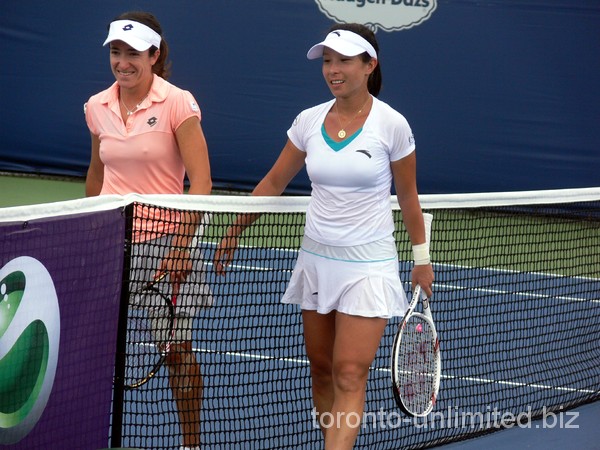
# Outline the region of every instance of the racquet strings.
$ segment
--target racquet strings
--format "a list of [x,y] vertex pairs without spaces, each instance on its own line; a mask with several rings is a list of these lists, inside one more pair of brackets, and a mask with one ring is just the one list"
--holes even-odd
[[173,309],[169,304],[170,300],[165,295],[160,293],[156,285],[150,285],[132,297],[128,313],[128,321],[126,346],[125,387],[134,388],[144,383],[154,375],[162,363],[169,349],[172,337],[173,323]]
[[412,314],[402,332],[402,336],[398,350],[398,357],[397,362],[399,394],[406,408],[415,414],[422,414],[430,407],[436,384],[436,360],[435,356],[437,341],[429,321],[422,314]]

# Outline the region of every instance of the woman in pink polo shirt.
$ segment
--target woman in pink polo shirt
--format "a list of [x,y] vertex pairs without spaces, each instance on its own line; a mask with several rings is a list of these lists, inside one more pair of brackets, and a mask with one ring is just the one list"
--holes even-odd
[[[110,45],[110,64],[116,82],[107,89],[91,97],[85,107],[87,124],[91,133],[92,153],[86,181],[86,196],[110,194],[183,194],[185,173],[190,181],[189,194],[210,194],[212,186],[207,146],[200,121],[200,110],[192,94],[169,83],[168,47],[162,36],[161,26],[152,14],[144,12],[127,12],[110,23],[108,36],[103,45]],[[179,336],[167,359],[170,384],[177,404],[183,439],[182,449],[199,447],[202,378],[199,365],[192,350],[191,324],[199,307],[212,302],[210,290],[204,281],[201,256],[192,241],[199,218],[191,213],[182,214],[170,222],[165,220],[165,213],[158,209],[151,210],[137,207],[133,233],[132,265],[132,279],[139,280],[139,285],[161,273],[168,274],[169,283],[161,283],[178,290],[177,319]],[[158,247],[164,252],[157,258],[153,253]]]

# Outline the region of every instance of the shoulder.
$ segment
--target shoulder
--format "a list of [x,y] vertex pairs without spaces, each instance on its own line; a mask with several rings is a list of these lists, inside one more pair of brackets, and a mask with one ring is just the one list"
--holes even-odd
[[180,96],[184,94],[186,91],[173,84],[161,77],[155,74],[153,82],[150,91],[149,96],[152,101],[158,102],[166,100],[167,98]]
[[294,122],[296,124],[300,122],[310,122],[314,120],[318,120],[328,112],[331,108],[335,100],[333,99],[328,101],[305,109],[300,112],[297,116]]
[[391,124],[402,125],[408,125],[408,122],[405,116],[385,102],[375,97],[374,96],[373,107],[378,115],[379,113],[385,121]]
[[386,103],[377,99],[374,103],[375,112],[377,119],[374,126],[377,127],[377,133],[381,140],[385,145],[390,153],[390,160],[393,161],[401,159],[411,153],[415,149],[414,137],[410,125],[404,116]]
[[372,126],[378,129],[377,133],[382,136],[386,136],[390,139],[395,140],[405,140],[405,136],[411,136],[412,132],[411,127],[405,116],[386,103],[375,98],[373,105],[373,113],[375,119]]
[[307,140],[319,130],[323,122],[325,116],[333,104],[334,100],[330,100],[330,101],[302,110],[296,117],[287,132],[288,137],[297,148],[306,152]]
[[302,111],[301,114],[313,115],[328,111],[332,106],[336,99],[332,99],[317,105],[308,108]]
[[108,88],[91,96],[85,104],[84,102],[84,113],[87,117],[90,111],[99,111],[110,103],[114,101],[118,101],[118,84],[115,82]]
[[193,109],[198,107],[193,95],[190,91],[183,89],[156,75],[155,74],[154,80],[149,97],[152,102],[158,103],[167,102],[176,104],[180,103],[191,104]]
[[115,81],[110,87],[91,96],[88,100],[87,104],[105,104],[109,103],[113,99],[118,98],[118,85]]
[[150,90],[149,97],[150,101],[158,103],[163,102],[171,97],[180,95],[181,89],[159,76],[155,74],[153,82]]

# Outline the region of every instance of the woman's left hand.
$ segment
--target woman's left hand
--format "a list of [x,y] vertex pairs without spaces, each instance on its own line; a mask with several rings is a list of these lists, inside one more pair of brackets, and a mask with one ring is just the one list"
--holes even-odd
[[432,285],[434,280],[434,276],[433,269],[431,264],[427,264],[425,265],[416,265],[413,267],[411,280],[413,288],[417,285],[421,286],[421,287],[428,297],[432,297]]

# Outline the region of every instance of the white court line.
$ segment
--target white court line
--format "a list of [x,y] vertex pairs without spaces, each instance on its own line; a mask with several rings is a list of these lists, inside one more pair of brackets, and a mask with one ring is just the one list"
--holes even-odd
[[[468,287],[442,283],[438,283],[434,282],[433,286],[436,288],[459,291],[464,290],[488,294],[515,295],[535,299],[555,299],[568,301],[600,303],[600,298],[596,299],[589,299],[577,297],[559,296],[558,297],[548,294],[539,294],[505,290],[476,287]],[[233,264],[228,267],[232,269],[265,272],[283,272],[292,273],[294,269],[278,269],[260,266],[240,264]],[[204,263],[208,266],[213,266],[211,261]],[[576,279],[576,277],[571,278]]]
[[290,363],[308,365],[309,363],[308,359],[286,358],[278,357],[267,355],[263,355],[248,353],[221,351],[206,349],[195,348],[194,351],[200,353],[214,354],[226,356],[258,360],[269,360]]
[[[596,391],[587,389],[570,388],[566,387],[546,385],[542,384],[531,384],[523,382],[519,382],[472,377],[466,377],[441,374],[441,379],[453,379],[463,381],[477,382],[483,384],[492,384],[505,385],[515,387],[527,387],[537,389],[562,391],[567,392],[575,392],[589,394],[595,394],[600,393],[600,391]],[[372,368],[372,370],[383,372],[391,372],[391,369],[387,368]]]
[[517,295],[520,296],[535,299],[554,299],[578,302],[583,302],[600,303],[600,298],[596,299],[589,299],[578,297],[560,296],[556,296],[548,294],[527,293],[527,292],[505,290],[484,288],[459,286],[450,284],[438,283],[434,283],[434,287],[450,290],[459,291],[466,291],[481,292],[487,294]]
[[[600,299],[587,299],[576,297],[561,296],[557,297],[545,294],[536,294],[495,289],[459,286],[450,284],[434,283],[434,287],[443,289],[456,290],[466,290],[488,294],[515,295],[537,299],[556,299],[570,301],[600,303]],[[528,387],[536,389],[553,390],[567,392],[575,392],[589,394],[596,394],[600,392],[587,389],[581,389],[547,385],[482,378],[447,375],[442,374],[442,379],[453,379],[484,384],[495,384],[516,387]],[[205,349],[194,349],[198,352],[220,354],[228,356],[260,360],[269,360],[308,365],[308,360],[285,358],[247,353],[231,352],[221,352]],[[516,274],[523,273],[515,270],[440,264],[441,266],[469,270],[481,270],[489,272]],[[234,264],[230,267],[240,270],[275,271],[291,272],[291,269],[276,269],[265,267],[240,264]],[[587,281],[600,281],[596,278],[580,277],[570,277],[553,274],[532,272],[527,274],[549,278],[566,278]],[[298,250],[273,248],[268,250],[298,253]],[[391,373],[391,368],[370,368],[376,371]],[[211,261],[206,265],[212,265]]]
[[[492,273],[509,274],[520,274],[524,273],[545,278],[564,278],[596,282],[600,282],[600,278],[579,276],[567,276],[553,273],[537,272],[525,272],[516,270],[499,268],[461,265],[456,264],[440,263],[433,262],[432,264],[437,267],[441,267],[453,269],[461,269],[471,271],[480,270]],[[300,251],[298,249],[284,248],[270,248],[250,246],[239,246],[239,248],[250,249],[258,249],[296,254]],[[215,242],[206,241],[202,241],[202,243],[208,246],[216,247]],[[244,265],[238,266],[238,267],[243,269]]]
[[[589,299],[577,297],[561,296],[557,296],[546,294],[535,294],[517,291],[511,291],[507,290],[460,286],[456,285],[440,283],[434,283],[434,287],[455,290],[467,290],[489,294],[499,294],[503,295],[512,294],[534,299],[555,299],[568,301],[600,303],[600,297],[597,299]],[[503,274],[520,274],[525,272],[507,269],[476,267],[478,266],[467,266],[433,263],[434,267],[439,267],[456,268],[466,270],[482,270],[492,274],[496,273]],[[230,268],[241,270],[250,270],[266,272],[272,271],[292,273],[293,269],[278,269],[262,266],[239,264],[232,264]],[[554,274],[537,272],[527,272],[527,275],[532,275],[544,278],[560,278],[596,282],[600,282],[600,279],[576,276],[572,277]],[[284,248],[273,248],[268,250],[292,253],[296,254],[299,250]],[[208,266],[212,266],[212,260],[205,263]],[[243,248],[250,249],[258,247],[244,246]],[[538,280],[530,280],[533,284]],[[212,243],[208,242],[208,244],[215,245]]]
[[[572,388],[539,384],[532,384],[521,382],[472,377],[465,377],[441,374],[441,379],[453,379],[461,381],[477,382],[483,384],[495,384],[516,387],[527,387],[536,389],[562,391],[563,392],[574,392],[586,394],[598,394],[600,391],[585,389]],[[225,352],[214,350],[197,348],[193,350],[200,353],[214,354],[255,360],[272,361],[305,365],[309,364],[308,359],[286,358],[248,353],[240,352]],[[370,369],[377,372],[382,372],[391,374],[391,368],[372,368]]]

